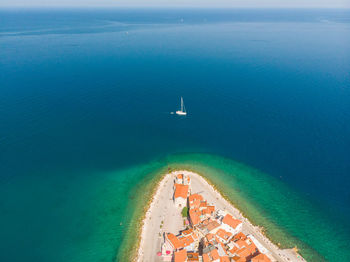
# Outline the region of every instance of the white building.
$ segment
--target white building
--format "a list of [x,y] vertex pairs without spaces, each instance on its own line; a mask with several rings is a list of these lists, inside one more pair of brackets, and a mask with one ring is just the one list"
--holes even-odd
[[241,221],[237,219],[233,218],[233,216],[229,214],[227,214],[223,217],[221,227],[222,228],[228,232],[232,233],[234,235],[241,231],[242,229],[242,221]]
[[173,199],[176,207],[182,208],[186,206],[187,206],[187,198],[189,194],[189,186],[187,185],[179,184],[175,184],[174,187],[174,194]]

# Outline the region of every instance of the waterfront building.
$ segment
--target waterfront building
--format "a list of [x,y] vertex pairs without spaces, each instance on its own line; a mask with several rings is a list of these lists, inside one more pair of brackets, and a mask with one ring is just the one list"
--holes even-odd
[[189,186],[187,185],[179,184],[175,184],[175,187],[173,199],[176,207],[182,208],[180,207],[185,207],[187,202],[187,198],[189,193]]
[[233,234],[234,235],[238,233],[242,230],[242,221],[241,221],[237,219],[233,218],[233,216],[229,214],[226,214],[222,220],[222,225],[221,225],[223,229]]

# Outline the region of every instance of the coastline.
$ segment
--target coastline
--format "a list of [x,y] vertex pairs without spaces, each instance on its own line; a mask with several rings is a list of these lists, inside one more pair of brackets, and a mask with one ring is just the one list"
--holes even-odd
[[[135,212],[132,216],[133,223],[136,229],[134,232],[136,237],[131,238],[131,242],[134,243],[131,247],[122,247],[122,251],[118,255],[122,255],[121,259],[131,261],[136,261],[136,257],[138,256],[138,251],[141,245],[141,237],[147,214],[147,213],[151,206],[154,201],[154,198],[158,191],[160,184],[165,176],[164,169],[160,169],[162,170],[158,170],[150,180],[151,181],[144,181],[145,185],[142,189],[146,191],[149,189],[149,193],[144,195],[148,200],[145,206],[141,207],[142,211],[139,213],[135,211]],[[119,261],[120,258],[117,256],[115,261]],[[137,241],[132,241],[135,239]]]
[[149,220],[151,216],[151,211],[154,206],[156,200],[160,193],[160,189],[164,184],[166,180],[167,179],[171,179],[171,173],[167,173],[167,174],[162,175],[156,186],[155,185],[154,189],[152,193],[152,196],[149,201],[146,208],[145,209],[144,215],[142,219],[141,223],[139,226],[140,232],[139,230],[138,243],[136,248],[135,246],[134,255],[137,255],[132,258],[132,261],[138,261],[141,259],[142,251],[142,247],[145,241],[146,235],[146,230],[148,226],[147,220]]
[[155,204],[159,202],[160,198],[161,190],[169,180],[175,175],[181,173],[191,176],[191,178],[200,181],[206,191],[211,194],[220,202],[224,204],[224,209],[230,211],[233,215],[244,223],[247,230],[251,232],[254,237],[258,238],[268,250],[273,251],[275,261],[306,261],[296,251],[296,249],[283,249],[279,247],[266,236],[263,231],[263,227],[253,225],[245,215],[239,210],[233,204],[224,194],[220,192],[214,184],[204,176],[196,172],[185,170],[176,169],[169,173],[163,174],[158,181],[157,185],[153,189],[152,195],[144,211],[144,215],[139,226],[139,229],[137,245],[132,253],[136,255],[130,260],[135,261],[144,261],[143,258],[145,247],[147,237],[146,233],[150,226],[151,215],[154,213]]

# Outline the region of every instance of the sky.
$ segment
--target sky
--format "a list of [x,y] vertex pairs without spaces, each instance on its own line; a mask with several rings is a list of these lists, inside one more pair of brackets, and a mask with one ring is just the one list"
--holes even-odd
[[305,8],[309,7],[322,8],[350,8],[350,0],[0,0],[0,7],[36,7],[40,6],[47,7],[96,7],[100,6],[105,7],[109,6],[114,7],[198,7],[202,8],[213,7],[249,7],[262,8],[266,7],[287,8]]

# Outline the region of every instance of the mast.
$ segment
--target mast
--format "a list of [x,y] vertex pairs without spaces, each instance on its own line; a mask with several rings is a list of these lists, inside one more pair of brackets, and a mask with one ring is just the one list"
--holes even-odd
[[181,102],[181,106],[180,110],[178,110],[177,109],[176,114],[181,115],[185,115],[187,114],[186,111],[183,99],[182,95],[180,100]]

